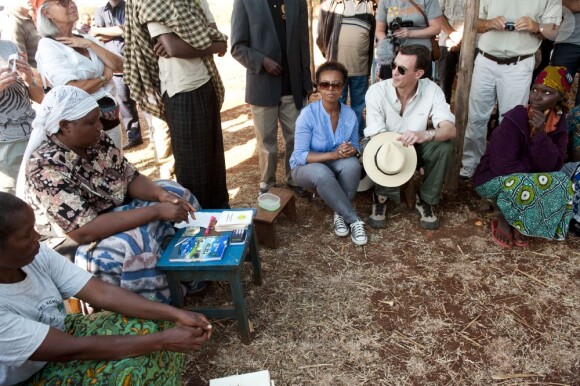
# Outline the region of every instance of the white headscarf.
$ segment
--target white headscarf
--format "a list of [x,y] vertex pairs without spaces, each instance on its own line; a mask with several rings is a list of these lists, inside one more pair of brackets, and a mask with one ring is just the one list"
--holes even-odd
[[46,94],[32,124],[33,129],[23,157],[17,181],[16,193],[18,197],[24,199],[25,175],[26,166],[33,152],[50,136],[57,133],[60,129],[59,125],[61,120],[73,121],[82,118],[90,113],[94,109],[98,107],[98,105],[94,98],[82,89],[72,86],[63,85],[54,87],[50,92]]

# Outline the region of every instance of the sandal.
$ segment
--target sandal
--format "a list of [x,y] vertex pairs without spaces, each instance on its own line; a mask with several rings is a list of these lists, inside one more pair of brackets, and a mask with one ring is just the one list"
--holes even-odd
[[[506,234],[500,229],[498,225],[499,221],[498,219],[494,219],[491,223],[491,232],[493,240],[499,245],[503,247],[508,249],[512,249],[513,245],[513,236]],[[508,240],[508,242],[501,240]]]
[[514,227],[513,234],[513,244],[521,248],[525,248],[529,246],[529,241],[526,236],[523,235],[520,231],[515,228]]

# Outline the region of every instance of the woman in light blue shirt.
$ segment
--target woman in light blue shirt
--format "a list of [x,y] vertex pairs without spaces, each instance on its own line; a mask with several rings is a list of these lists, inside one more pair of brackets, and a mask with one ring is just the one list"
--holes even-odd
[[334,211],[333,221],[335,234],[341,237],[351,234],[352,241],[359,246],[368,243],[363,221],[358,216],[352,204],[360,178],[361,166],[356,156],[360,153],[358,134],[358,121],[355,113],[350,107],[338,102],[348,76],[346,68],[339,62],[326,62],[319,67],[314,76],[322,99],[303,108],[296,122],[294,150],[290,160],[292,171],[292,177],[298,185],[308,189],[315,189],[320,196]]

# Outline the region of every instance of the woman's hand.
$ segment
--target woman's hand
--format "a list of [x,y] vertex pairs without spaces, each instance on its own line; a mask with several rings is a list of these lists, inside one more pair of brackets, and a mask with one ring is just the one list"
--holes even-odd
[[410,30],[407,28],[404,27],[394,31],[393,35],[398,38],[411,38],[411,30]]
[[338,146],[337,150],[334,152],[336,153],[338,158],[336,159],[342,159],[351,157],[357,154],[358,150],[349,142],[343,142],[342,144]]
[[16,72],[20,75],[27,87],[28,87],[35,82],[35,76],[32,70],[32,68],[26,61],[22,60],[17,60],[16,63]]
[[183,312],[181,312],[176,321],[176,323],[182,325],[192,327],[197,327],[203,329],[208,335],[208,340],[211,336],[212,326],[204,315],[199,313],[185,310],[179,310]]
[[12,72],[9,68],[5,67],[4,68],[0,68],[0,91],[3,91],[11,86],[17,82],[17,74],[16,72]]
[[530,109],[528,114],[530,127],[530,135],[532,139],[539,131],[543,131],[546,120],[546,113],[535,109]]
[[109,67],[105,67],[104,71],[103,72],[103,77],[108,81],[110,81],[112,79],[113,75],[113,71]]
[[161,332],[162,336],[161,343],[162,341],[162,350],[165,351],[180,352],[185,353],[200,350],[205,343],[209,340],[209,333],[198,327],[183,326],[179,324],[172,328]]
[[194,220],[196,215],[194,213],[196,210],[189,202],[178,196],[164,189],[163,188],[158,197],[158,201],[166,208],[168,208],[168,212],[165,213],[165,217],[170,216],[175,216],[170,218],[162,218],[166,220],[179,222],[188,220],[188,215],[189,213]]
[[76,37],[72,36],[74,37],[57,37],[56,40],[72,48],[82,48],[86,49],[90,48],[93,43],[93,41],[84,38]]

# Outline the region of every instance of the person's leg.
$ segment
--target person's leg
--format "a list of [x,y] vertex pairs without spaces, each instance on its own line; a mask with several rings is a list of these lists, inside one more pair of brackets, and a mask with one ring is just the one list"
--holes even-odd
[[193,193],[204,208],[220,208],[228,202],[225,178],[225,164],[219,117],[217,110],[217,99],[211,81],[209,81],[199,88],[190,92],[176,94],[172,98],[165,94],[164,99],[168,124],[170,129],[172,146],[175,162],[175,175],[178,182]]
[[452,159],[453,149],[453,141],[446,141],[444,142],[428,142],[421,144],[415,146],[419,157],[422,161],[424,169],[424,175],[420,190],[420,198],[430,205],[437,205],[439,202],[442,188],[445,176]]
[[136,102],[130,98],[130,94],[129,87],[124,82],[123,75],[115,75],[113,78],[117,92],[117,98],[119,105],[121,121],[126,132],[127,138],[126,146],[129,148],[135,146],[134,144],[142,143],[142,138]]
[[292,181],[291,169],[289,162],[291,156],[294,149],[294,140],[295,124],[300,112],[296,107],[294,100],[292,95],[282,96],[279,111],[279,116],[284,142],[285,151],[284,160],[286,183],[291,186],[296,186],[297,184]]
[[[554,45],[554,48],[551,61],[553,65],[558,66],[562,66],[566,67],[568,72],[573,76],[577,73],[580,67],[580,45],[565,43],[558,43]],[[580,105],[580,87],[577,92],[575,102],[575,106]]]
[[15,194],[16,184],[20,168],[25,150],[28,143],[28,138],[22,139],[24,140],[7,143],[0,143],[0,191]]
[[457,52],[450,52],[447,47],[440,46],[441,58],[436,62],[437,71],[439,78],[440,82],[440,86],[444,92],[447,103],[451,103],[452,90],[453,84],[455,79],[459,55]]
[[[59,384],[82,385],[86,384],[105,385],[122,385],[126,384],[145,385],[150,384],[176,386],[182,384],[181,374],[184,363],[184,355],[179,353],[163,351],[159,351],[135,357],[108,361],[88,361],[50,362],[40,371],[20,385],[48,385]],[[98,335],[140,335],[157,333],[172,327],[172,322],[145,320],[134,318],[128,318],[118,314],[107,312],[99,312],[91,315],[72,314],[66,316],[66,333],[78,337]]]
[[264,192],[276,184],[277,155],[278,155],[277,137],[278,119],[278,105],[272,106],[262,106],[250,105],[251,109],[257,142],[257,149],[259,161],[260,183],[260,191]]
[[496,78],[504,66],[500,66],[496,63],[478,54],[473,72],[472,85],[469,100],[469,114],[466,129],[463,149],[462,166],[471,173],[460,173],[464,177],[471,178],[480,160],[484,153],[486,145],[487,125],[496,101]]
[[[138,294],[150,300],[166,303],[170,303],[170,293],[165,274],[156,268],[157,261],[161,255],[163,243],[166,237],[174,236],[173,223],[166,221],[154,221],[135,228],[110,236],[99,241],[96,245],[84,244],[78,246],[75,257],[75,264],[107,283],[121,287]],[[200,209],[199,203],[194,195],[188,190],[176,182],[164,180],[155,182],[170,192],[186,200],[196,209]],[[158,204],[157,203],[135,199],[127,204],[114,208],[113,212],[121,212]]]
[[155,157],[158,165],[161,179],[174,179],[175,162],[171,142],[171,137],[169,127],[165,121],[146,113],[145,115],[149,128],[151,140],[152,139]]
[[496,73],[496,84],[498,103],[499,123],[503,118],[503,114],[512,109],[518,105],[524,105],[528,103],[534,65],[534,57],[530,57],[515,64],[504,66],[503,71]]
[[363,111],[365,107],[365,96],[369,86],[369,81],[368,76],[362,75],[364,76],[359,76],[349,77],[348,80],[350,92],[350,104],[351,108],[355,111],[357,117],[358,125],[359,140],[364,137],[364,133],[365,123],[363,117]]
[[297,166],[292,172],[295,182],[307,189],[315,189],[324,201],[328,205],[338,214],[344,217],[346,223],[352,223],[356,222],[358,217],[352,206],[351,202],[346,193],[342,188],[334,172],[326,165],[322,163],[312,163],[301,166]]
[[356,194],[358,185],[360,181],[362,167],[359,161],[356,157],[349,157],[349,158],[326,162],[326,165],[333,171],[340,186],[346,195],[349,201],[352,202]]

